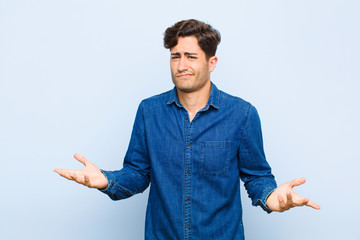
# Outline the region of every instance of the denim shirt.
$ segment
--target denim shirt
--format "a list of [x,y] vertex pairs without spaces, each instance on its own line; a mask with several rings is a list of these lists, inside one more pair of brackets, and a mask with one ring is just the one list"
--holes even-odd
[[207,105],[197,113],[190,123],[188,112],[179,101],[176,88],[162,94],[143,100],[138,109],[129,146],[122,169],[117,171],[103,171],[108,180],[108,187],[102,191],[114,200],[123,199],[144,191],[151,182],[146,214],[145,231],[145,239],[152,240],[199,239],[222,239],[227,240],[244,239],[240,193],[240,179],[242,180],[254,206],[260,205],[265,211],[270,212],[265,203],[266,197],[277,187],[270,167],[265,158],[259,117],[255,108],[249,103],[237,97],[232,96],[221,91],[212,83],[210,96]]

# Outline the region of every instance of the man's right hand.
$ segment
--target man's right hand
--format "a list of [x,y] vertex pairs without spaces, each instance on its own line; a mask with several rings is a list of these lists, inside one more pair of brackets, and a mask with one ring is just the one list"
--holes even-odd
[[72,180],[78,183],[86,186],[90,188],[94,188],[103,189],[107,188],[108,184],[108,180],[107,179],[98,167],[91,162],[86,159],[83,155],[76,153],[75,155],[74,153],[74,158],[78,160],[80,162],[85,166],[84,168],[80,170],[62,169],[58,168],[54,169],[54,171],[63,177],[69,180]]

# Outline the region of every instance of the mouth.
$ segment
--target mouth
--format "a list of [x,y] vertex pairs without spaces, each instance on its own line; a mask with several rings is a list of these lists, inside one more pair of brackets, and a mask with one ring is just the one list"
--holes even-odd
[[181,78],[185,78],[193,76],[193,74],[189,73],[185,73],[181,74],[177,74],[176,77]]

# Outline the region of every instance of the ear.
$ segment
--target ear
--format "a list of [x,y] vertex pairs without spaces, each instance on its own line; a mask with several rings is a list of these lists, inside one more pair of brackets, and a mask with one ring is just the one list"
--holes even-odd
[[215,56],[211,56],[213,57],[210,57],[208,61],[209,67],[209,71],[212,72],[215,68],[218,61],[218,58]]

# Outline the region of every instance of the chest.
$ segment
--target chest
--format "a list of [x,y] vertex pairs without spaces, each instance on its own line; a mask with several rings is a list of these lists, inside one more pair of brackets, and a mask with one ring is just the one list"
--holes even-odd
[[226,173],[231,163],[236,161],[240,144],[244,121],[245,117],[230,111],[221,111],[217,109],[209,109],[206,111],[197,113],[191,122],[190,122],[188,113],[183,109],[177,109],[169,108],[159,112],[151,112],[145,115],[145,131],[147,144],[153,167],[158,168],[177,169],[192,168],[192,170],[205,175],[220,175]]

